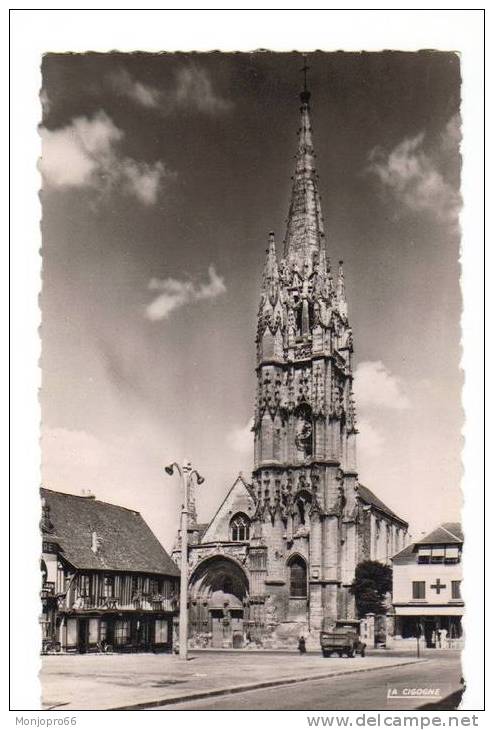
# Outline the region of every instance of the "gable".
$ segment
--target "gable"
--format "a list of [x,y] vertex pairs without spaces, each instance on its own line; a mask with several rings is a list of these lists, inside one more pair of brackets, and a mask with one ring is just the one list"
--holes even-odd
[[252,519],[255,507],[254,500],[247,484],[240,475],[233,484],[202,537],[201,543],[220,541],[230,541],[230,522],[235,513],[242,512]]

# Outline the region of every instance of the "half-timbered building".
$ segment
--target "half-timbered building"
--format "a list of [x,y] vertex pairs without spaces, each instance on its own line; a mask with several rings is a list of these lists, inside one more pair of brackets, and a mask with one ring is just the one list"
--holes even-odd
[[97,500],[91,493],[79,496],[42,489],[42,557],[41,561],[42,581],[42,642],[44,651],[58,650],[75,652],[168,650],[172,647],[173,619],[177,608],[179,571],[138,511]]

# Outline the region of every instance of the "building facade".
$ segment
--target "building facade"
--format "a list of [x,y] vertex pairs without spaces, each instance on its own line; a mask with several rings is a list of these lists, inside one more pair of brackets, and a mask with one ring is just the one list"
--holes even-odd
[[[256,336],[257,384],[253,431],[254,463],[251,483],[239,476],[209,525],[197,525],[192,494],[189,510],[191,521],[189,539],[190,628],[192,641],[215,646],[241,646],[254,641],[265,646],[296,642],[301,633],[314,637],[323,623],[355,617],[354,599],[349,592],[357,563],[368,558],[387,561],[406,544],[407,524],[358,481],[356,454],[357,425],[353,389],[353,336],[349,321],[342,261],[334,276],[327,253],[310,118],[310,94],[305,88],[301,95],[300,128],[286,234],[281,257],[277,253],[274,233],[270,233],[262,283]],[[180,542],[172,555],[179,561]]]
[[393,606],[395,614],[395,639],[415,638],[418,632],[428,647],[437,646],[458,648],[462,642],[462,631],[461,620],[464,610],[464,602],[461,596],[463,534],[459,523],[444,523],[421,540],[408,546],[393,557]]
[[179,574],[176,566],[138,512],[97,500],[91,495],[78,496],[42,489],[42,556],[41,561],[42,583],[41,595],[42,601],[42,650],[75,652],[168,650],[172,648],[173,618],[176,614]]

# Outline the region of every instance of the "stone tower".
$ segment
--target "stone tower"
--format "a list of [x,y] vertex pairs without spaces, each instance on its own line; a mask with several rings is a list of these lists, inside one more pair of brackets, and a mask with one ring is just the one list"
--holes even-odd
[[[300,95],[301,121],[292,190],[282,256],[278,259],[274,233],[270,234],[263,276],[257,328],[257,393],[253,431],[255,441],[253,485],[257,503],[251,540],[267,546],[267,574],[265,582],[288,622],[306,622],[308,630],[319,630],[322,619],[352,618],[354,614],[353,600],[348,591],[362,547],[359,543],[359,506],[356,464],[356,423],[352,384],[352,331],[349,324],[342,261],[334,277],[327,253],[310,118],[310,93],[306,87]],[[298,561],[306,566],[307,598],[297,602],[297,570],[286,571]]]
[[[333,277],[327,256],[310,121],[309,94],[306,87],[301,95],[301,123],[286,234],[281,258],[277,256],[274,234],[270,233],[257,324],[257,393],[254,424],[255,451],[252,484],[238,475],[208,523],[197,523],[193,493],[189,505],[189,629],[191,646],[236,647],[253,646],[269,648],[296,645],[301,634],[315,647],[322,624],[355,618],[354,600],[349,591],[358,562],[371,559],[386,562],[405,545],[407,523],[386,506],[372,491],[357,481],[355,446],[357,432],[352,387],[352,334],[348,320],[342,262]],[[172,555],[180,562],[180,541]]]

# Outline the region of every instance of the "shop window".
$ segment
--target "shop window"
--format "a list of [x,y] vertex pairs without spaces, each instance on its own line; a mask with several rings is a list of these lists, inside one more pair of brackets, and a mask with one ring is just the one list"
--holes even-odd
[[163,619],[157,619],[155,622],[155,644],[167,644],[169,640],[168,633],[168,621]]
[[130,642],[130,620],[126,619],[122,620],[118,620],[115,622],[114,635],[114,641],[116,645],[124,645]]

